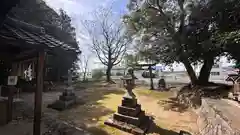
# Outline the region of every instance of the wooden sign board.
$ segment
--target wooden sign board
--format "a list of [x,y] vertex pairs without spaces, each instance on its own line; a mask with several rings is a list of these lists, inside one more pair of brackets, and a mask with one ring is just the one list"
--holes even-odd
[[16,76],[8,76],[8,85],[13,86],[17,85],[18,77]]

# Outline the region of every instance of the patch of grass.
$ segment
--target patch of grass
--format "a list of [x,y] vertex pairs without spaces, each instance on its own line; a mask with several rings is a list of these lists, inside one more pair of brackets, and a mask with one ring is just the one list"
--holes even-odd
[[[100,103],[99,104],[115,112],[117,111],[117,107],[121,104],[122,96],[122,94],[109,94],[104,96],[105,98],[96,102]],[[110,118],[112,114],[108,115],[106,115],[99,118],[98,123],[97,122],[98,126],[97,127],[105,131],[110,135],[122,135],[123,132],[115,128],[109,127],[111,126],[104,125],[104,121],[105,121]],[[105,135],[97,132],[96,132],[91,132],[98,135]]]
[[105,95],[104,98],[105,99],[99,100],[96,102],[103,106],[113,111],[117,111],[117,106],[121,104],[122,94],[107,94],[109,95]]
[[135,93],[142,96],[146,96],[158,99],[163,99],[171,97],[173,94],[172,92],[163,92],[159,91],[149,90],[147,88],[141,87],[142,88],[138,88],[134,90]]
[[85,102],[85,104],[77,107],[76,108],[64,111],[59,114],[59,118],[64,120],[67,121],[67,120],[71,121],[75,124],[89,132],[95,135],[123,135],[123,132],[117,129],[104,125],[104,121],[105,121],[109,118],[117,111],[117,107],[121,104],[122,97],[124,93],[124,91],[123,90],[111,87],[102,83],[97,84],[96,82],[95,84],[93,84],[87,89],[83,91],[84,96],[82,97]]
[[[109,117],[113,114],[110,115],[101,117],[98,122],[97,125],[97,127],[103,130],[107,133],[109,133],[106,135],[122,135],[123,133],[123,131],[121,131],[118,129],[105,125],[104,122],[105,121],[108,119],[109,119]],[[91,133],[98,135],[104,135],[106,134],[101,134],[97,132],[92,132],[91,130]]]

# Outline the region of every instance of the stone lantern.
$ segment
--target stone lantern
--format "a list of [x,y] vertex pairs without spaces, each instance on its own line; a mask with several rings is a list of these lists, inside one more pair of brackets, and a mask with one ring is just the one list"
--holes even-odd
[[132,76],[128,75],[126,77],[125,75],[122,79],[124,87],[125,89],[126,87],[126,91],[127,90],[125,95],[123,96],[126,98],[130,98],[135,99],[136,98],[135,94],[131,91],[134,89],[135,85],[134,78],[133,80]]
[[72,85],[72,70],[70,70],[72,69],[68,70],[68,77],[67,84],[67,88],[65,88],[65,89],[59,97],[59,100],[57,100],[53,103],[48,105],[49,108],[51,108],[61,111],[69,108],[76,104],[77,104],[77,97],[74,92],[74,89]]
[[145,134],[150,124],[148,123],[150,122],[149,117],[145,115],[145,112],[141,110],[141,105],[137,103],[137,99],[135,94],[134,94],[132,90],[135,88],[135,77],[132,69],[129,69],[127,75],[126,75],[122,78],[123,84],[126,90],[126,92],[124,96],[123,95],[122,103],[119,107],[118,105],[118,111],[113,115],[114,116],[106,121],[105,120],[105,124],[119,129],[130,133],[137,134]]

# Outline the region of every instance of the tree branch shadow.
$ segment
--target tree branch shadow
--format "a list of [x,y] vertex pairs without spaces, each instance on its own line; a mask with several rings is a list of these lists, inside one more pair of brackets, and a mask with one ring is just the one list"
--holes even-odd
[[158,103],[159,105],[163,106],[164,110],[169,110],[182,113],[186,111],[187,111],[188,107],[182,104],[178,103],[177,99],[175,98],[170,98],[167,100],[159,100]]
[[147,133],[148,134],[152,134],[167,135],[190,135],[192,134],[186,131],[181,130],[179,133],[175,131],[171,130],[165,129],[159,126],[154,122],[154,118],[151,118],[151,120],[150,124],[151,124],[149,129]]
[[156,133],[154,134],[167,135],[178,135],[180,134],[176,132],[171,130],[164,129],[160,127],[153,122],[152,121],[150,128],[147,133],[148,134],[152,134]]

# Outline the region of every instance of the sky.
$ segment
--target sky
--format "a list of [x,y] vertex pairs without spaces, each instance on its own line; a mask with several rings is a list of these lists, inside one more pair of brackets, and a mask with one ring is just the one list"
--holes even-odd
[[[118,14],[119,16],[120,17],[127,12],[126,5],[127,7],[128,0],[44,0],[48,5],[56,11],[58,12],[60,8],[61,8],[66,11],[66,12],[72,19],[73,26],[76,28],[77,39],[79,43],[79,46],[83,53],[82,56],[84,55],[85,57],[90,58],[88,66],[89,70],[96,68],[99,68],[103,67],[99,60],[97,58],[91,50],[88,44],[91,41],[87,40],[89,39],[87,35],[84,31],[85,31],[81,23],[82,20],[88,20],[92,18],[92,12],[101,7],[111,7],[114,13]],[[175,70],[180,71],[185,70],[184,66],[180,64],[175,64],[173,65]],[[227,66],[233,62],[229,63],[230,62],[225,59],[227,58],[221,58],[221,64],[225,66]]]
[[72,18],[72,23],[73,25],[76,29],[77,39],[79,43],[79,46],[82,51],[84,56],[88,58],[90,57],[89,64],[88,63],[90,69],[101,67],[97,58],[91,50],[88,44],[90,42],[88,36],[84,33],[85,29],[83,27],[81,23],[82,20],[87,20],[92,18],[92,12],[101,7],[111,7],[113,12],[117,14],[119,14],[119,18],[124,14],[127,12],[126,7],[128,0],[44,0],[48,6],[49,6],[58,12],[60,8],[61,9],[65,10],[68,15]]

